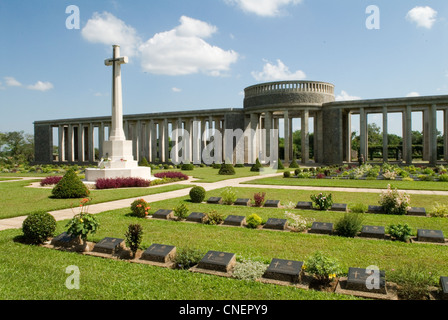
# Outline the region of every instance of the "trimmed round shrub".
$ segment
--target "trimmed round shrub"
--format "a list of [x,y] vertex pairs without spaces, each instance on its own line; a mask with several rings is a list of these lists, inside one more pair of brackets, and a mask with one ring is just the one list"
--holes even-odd
[[143,199],[138,199],[133,202],[132,201],[131,207],[132,215],[136,217],[143,218],[147,216],[148,215],[148,211],[150,208],[149,203],[148,203]]
[[289,167],[290,168],[298,168],[300,167],[296,161],[295,157],[290,164]]
[[283,177],[285,178],[289,178],[291,175],[289,171],[285,171],[284,173],[283,171]]
[[52,190],[52,194],[53,198],[61,199],[82,198],[87,197],[90,192],[89,190],[77,175],[72,167],[67,172],[63,177]]
[[252,214],[246,218],[246,223],[248,228],[250,228],[254,229],[258,227],[262,222],[263,221],[261,217],[256,214]]
[[259,172],[262,166],[258,158],[257,157],[255,164],[253,164],[250,170],[250,171],[255,172]]
[[220,175],[235,175],[235,170],[232,164],[228,164],[222,163],[220,169],[218,173]]
[[30,242],[34,244],[41,244],[45,242],[48,238],[53,236],[56,228],[56,221],[54,217],[50,214],[43,211],[38,211],[40,212],[31,213],[24,221],[22,225],[22,229],[25,239]]
[[220,169],[221,168],[221,164],[217,163],[213,163],[212,166],[213,169]]
[[200,203],[204,200],[206,192],[204,188],[200,186],[196,186],[192,188],[189,193],[191,201],[194,203]]
[[184,163],[183,165],[182,163],[181,170],[189,171],[194,170],[194,166],[195,168],[194,164],[188,163]]

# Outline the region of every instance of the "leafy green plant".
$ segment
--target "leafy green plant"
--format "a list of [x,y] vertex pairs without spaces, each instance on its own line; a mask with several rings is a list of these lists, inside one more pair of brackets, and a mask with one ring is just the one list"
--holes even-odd
[[224,214],[220,213],[215,210],[211,210],[207,215],[206,223],[210,225],[217,225],[221,224],[224,220]]
[[246,223],[248,228],[250,228],[254,229],[258,227],[263,221],[261,217],[256,214],[250,214],[246,219]]
[[48,238],[53,236],[56,228],[56,221],[54,217],[50,214],[44,211],[39,211],[29,214],[22,224],[22,229],[25,239],[29,242],[35,244],[41,244],[45,242]]
[[205,189],[203,187],[199,186],[196,186],[192,188],[189,193],[191,201],[194,203],[200,203],[204,200],[206,193]]
[[290,178],[291,174],[290,171],[284,171],[283,173],[283,177],[286,178]]
[[300,167],[297,162],[295,158],[294,157],[289,166],[289,168],[298,168]]
[[448,182],[448,174],[442,174],[438,176],[438,180],[441,182]]
[[265,197],[266,193],[264,192],[254,193],[254,204],[256,207],[260,207],[264,204],[265,200]]
[[255,172],[259,172],[262,167],[262,166],[258,158],[257,158],[255,163],[252,166],[250,170],[250,171]]
[[311,195],[310,197],[316,207],[320,210],[327,210],[331,208],[333,204],[332,195],[332,194],[327,195],[323,193],[319,193],[318,195]]
[[222,163],[220,169],[218,173],[220,175],[235,175],[236,173],[234,168],[232,164],[230,164]]
[[368,210],[368,205],[367,205],[363,203],[355,203],[357,204],[353,204],[349,205],[349,210],[350,212],[361,213],[366,213]]
[[392,189],[389,183],[386,191],[382,192],[379,203],[382,207],[384,214],[405,215],[410,209],[410,196],[404,192],[400,192],[396,189]]
[[75,238],[78,238],[83,241],[86,242],[88,234],[94,234],[98,229],[100,224],[94,215],[88,213],[86,205],[91,200],[86,198],[81,201],[81,208],[80,213],[76,214],[66,225],[68,234]]
[[335,225],[335,229],[336,233],[340,236],[347,237],[355,237],[362,227],[362,223],[364,219],[364,214],[362,213],[349,212],[344,214],[344,216],[337,221]]
[[400,241],[406,242],[409,240],[412,233],[412,230],[408,224],[392,224],[388,226],[387,231],[391,236],[394,239]]
[[[289,219],[289,226],[293,228],[295,231],[300,232],[304,231],[315,219],[311,218],[303,218],[302,216],[286,211],[285,214],[286,218]],[[295,208],[295,204],[294,203],[291,209]]]
[[74,169],[70,168],[66,173],[60,181],[56,185],[52,190],[52,198],[62,199],[81,198],[87,197],[90,193],[89,189],[85,185],[77,175]]
[[194,164],[189,163],[185,163],[181,165],[181,170],[185,171],[189,171],[194,170],[195,167]]
[[143,199],[137,199],[132,202],[131,207],[132,215],[136,217],[142,218],[146,217],[149,213],[150,208],[149,203],[148,203]]
[[184,202],[180,202],[173,210],[174,211],[174,215],[176,216],[178,220],[182,220],[187,218],[189,210],[187,206]]
[[443,217],[448,217],[448,205],[444,204],[436,203],[435,204],[429,212],[429,215],[432,217],[440,217],[445,218]]
[[126,245],[130,248],[134,258],[135,258],[136,253],[140,246],[142,240],[143,234],[143,229],[141,225],[137,224],[130,224],[126,233],[125,232]]
[[405,300],[429,300],[430,298],[431,286],[434,286],[437,282],[437,278],[432,273],[422,266],[418,264],[408,264],[396,270],[392,270],[389,274],[390,280],[398,284],[398,288],[397,293],[400,299]]
[[342,273],[341,268],[339,262],[335,259],[327,256],[320,251],[316,251],[315,253],[306,260],[304,265],[305,271],[313,275],[318,282],[322,284],[328,284],[336,277]]
[[174,259],[175,265],[176,268],[181,269],[188,269],[199,263],[199,262],[205,254],[202,250],[191,248],[184,248],[177,251]]
[[234,203],[237,198],[235,190],[231,187],[226,187],[221,194],[222,200],[224,204],[230,205]]
[[258,261],[248,260],[242,260],[241,262],[237,262],[234,268],[232,276],[237,279],[249,281],[253,281],[260,278],[264,273],[267,269],[268,265]]

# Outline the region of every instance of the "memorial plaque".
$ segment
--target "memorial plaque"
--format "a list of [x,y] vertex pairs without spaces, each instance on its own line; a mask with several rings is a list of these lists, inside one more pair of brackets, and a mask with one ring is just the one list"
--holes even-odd
[[380,270],[377,271],[367,272],[367,269],[359,268],[349,268],[348,276],[347,280],[346,289],[351,290],[367,292],[374,293],[378,293],[387,294],[386,289],[385,272]]
[[156,211],[152,216],[153,218],[158,219],[163,219],[168,220],[173,218],[174,217],[174,213],[173,210],[159,209],[161,210]]
[[250,202],[250,199],[244,198],[245,199],[239,198],[234,202],[234,205],[245,206],[249,206]]
[[124,246],[124,239],[106,237],[96,244],[95,245],[92,251],[100,253],[113,254],[118,251],[118,250]]
[[313,222],[313,223],[310,230],[308,231],[309,233],[326,234],[332,234],[333,232],[333,223],[319,222]]
[[300,281],[302,272],[303,262],[289,260],[277,259],[272,259],[271,263],[265,272],[263,278],[285,281],[296,283]]
[[372,213],[381,214],[383,213],[383,209],[382,206],[375,206],[369,205],[368,208],[368,213]]
[[428,242],[441,243],[445,243],[444,233],[440,230],[432,230],[418,229],[417,232],[417,241]]
[[280,201],[278,200],[267,200],[266,202],[265,200],[264,207],[280,207]]
[[296,209],[309,210],[313,209],[313,207],[312,202],[298,202],[296,206]]
[[269,218],[264,226],[265,230],[266,229],[285,230],[288,224],[288,222],[286,219],[270,218]]
[[440,284],[442,289],[441,293],[443,301],[444,300],[448,300],[448,277],[440,277]]
[[207,216],[206,214],[198,212],[192,212],[187,218],[186,220],[192,222],[203,223],[205,219]]
[[152,244],[151,246],[144,251],[140,259],[145,260],[151,261],[155,262],[166,263],[170,261],[174,258],[176,252],[176,248],[175,246],[156,244]]
[[426,216],[426,209],[422,207],[412,207],[407,213],[407,215],[418,216]]
[[376,238],[380,239],[384,239],[385,237],[385,227],[381,226],[363,226],[360,234],[358,235],[361,237]]
[[333,204],[330,210],[333,211],[339,211],[346,212],[347,210],[347,204],[340,204],[336,203],[334,204]]
[[246,221],[246,217],[244,216],[228,215],[230,216],[227,216],[223,223],[225,225],[239,226],[243,226],[244,225]]
[[209,251],[201,260],[198,264],[198,268],[217,271],[224,272],[229,272],[233,268],[236,263],[236,258],[235,254],[231,253],[213,251]]
[[54,246],[62,246],[60,247],[70,246],[76,243],[78,239],[72,236],[66,232],[64,232],[60,234],[52,239],[50,244]]
[[207,203],[212,204],[222,204],[222,197],[210,197],[207,201]]

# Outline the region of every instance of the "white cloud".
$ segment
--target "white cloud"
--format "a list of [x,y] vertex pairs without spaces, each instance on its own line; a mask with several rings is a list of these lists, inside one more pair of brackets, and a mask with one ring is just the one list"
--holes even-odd
[[49,82],[46,82],[38,81],[33,85],[31,85],[27,86],[28,89],[33,90],[42,91],[42,92],[50,90],[54,88],[53,84]]
[[173,92],[177,93],[182,91],[182,89],[175,87],[173,87],[172,90]]
[[225,0],[225,2],[232,5],[236,5],[244,11],[249,13],[253,13],[260,16],[267,17],[278,16],[281,12],[281,8],[290,5],[294,5],[298,4],[302,2],[302,0]]
[[83,38],[92,43],[99,43],[109,45],[120,45],[121,50],[121,54],[128,56],[133,56],[137,53],[137,49],[141,41],[136,31],[133,27],[127,25],[121,20],[110,13],[104,12],[100,14],[95,12],[90,20],[88,20],[81,32]]
[[216,27],[202,21],[183,16],[180,19],[180,25],[172,30],[158,33],[139,47],[141,55],[141,64],[144,71],[155,74],[172,75],[184,75],[200,73],[217,76],[228,70],[231,64],[236,62],[238,58],[238,54],[232,50],[226,51],[216,46],[212,46],[203,39],[209,38],[217,31]]
[[407,97],[418,97],[421,95],[417,92],[410,92],[410,93],[405,96]]
[[22,84],[14,78],[12,77],[4,77],[7,87],[8,86],[18,87],[22,86]]
[[278,59],[277,61],[277,65],[274,65],[267,61],[266,62],[263,68],[263,71],[259,72],[252,72],[252,76],[258,81],[268,81],[291,80],[302,80],[306,78],[306,74],[303,71],[299,70],[292,72],[289,69],[282,61]]
[[340,94],[335,97],[336,101],[344,101],[357,100],[361,100],[361,97],[356,96],[352,96],[347,93],[347,92],[342,90]]
[[428,6],[423,7],[417,6],[408,12],[406,17],[409,21],[414,22],[416,23],[418,27],[422,27],[424,28],[431,29],[436,20],[437,12],[435,10]]

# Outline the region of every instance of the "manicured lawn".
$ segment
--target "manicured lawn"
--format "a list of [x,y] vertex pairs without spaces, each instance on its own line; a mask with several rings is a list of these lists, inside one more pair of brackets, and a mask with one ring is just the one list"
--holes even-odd
[[308,179],[286,178],[280,177],[262,178],[248,182],[246,183],[251,184],[281,185],[300,186],[310,186],[333,187],[358,188],[363,188],[386,189],[389,183],[394,188],[405,190],[437,190],[448,191],[448,182],[415,181],[380,180],[362,180],[340,179]]
[[[54,199],[50,198],[51,194],[51,189],[35,188],[26,187],[33,181],[28,180],[15,182],[1,183],[0,188],[1,201],[0,206],[0,219],[26,215],[32,212],[40,210],[50,211],[79,206],[79,199]],[[90,196],[92,199],[91,204],[99,203],[116,200],[136,197],[148,195],[156,193],[172,191],[192,187],[187,185],[170,184],[170,185],[146,188],[126,189],[92,190]]]

